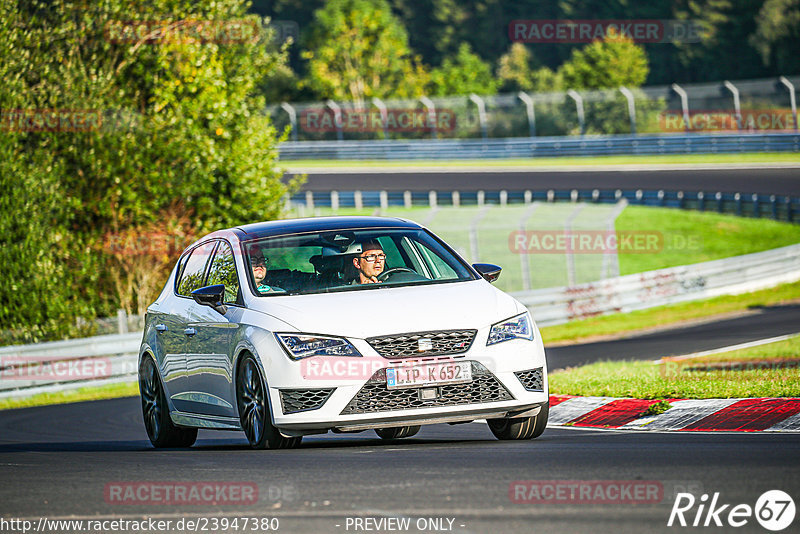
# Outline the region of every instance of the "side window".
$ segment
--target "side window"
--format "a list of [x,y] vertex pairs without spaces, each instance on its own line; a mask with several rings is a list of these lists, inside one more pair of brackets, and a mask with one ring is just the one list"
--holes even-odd
[[210,256],[217,242],[213,241],[200,246],[194,249],[186,262],[183,272],[177,285],[177,291],[179,295],[186,296],[190,296],[191,292],[203,286],[203,280],[206,266]]
[[431,265],[435,279],[454,279],[458,278],[458,275],[453,268],[448,265],[440,256],[421,243],[417,242],[415,244],[418,248],[428,264]]
[[236,270],[233,253],[229,243],[222,241],[215,254],[210,267],[207,285],[223,284],[225,287],[225,303],[236,303],[239,289],[239,281]]

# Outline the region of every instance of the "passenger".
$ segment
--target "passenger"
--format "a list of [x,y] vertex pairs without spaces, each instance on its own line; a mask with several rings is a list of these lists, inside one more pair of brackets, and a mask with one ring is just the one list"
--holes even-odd
[[352,283],[353,285],[375,283],[382,283],[376,278],[384,271],[386,256],[380,244],[376,241],[368,241],[361,243],[361,251],[352,261],[355,268],[358,272],[356,277]]
[[271,292],[286,292],[283,289],[263,283],[267,273],[267,268],[269,261],[265,259],[262,252],[258,250],[255,250],[251,252],[250,260],[253,276],[257,291],[261,294]]

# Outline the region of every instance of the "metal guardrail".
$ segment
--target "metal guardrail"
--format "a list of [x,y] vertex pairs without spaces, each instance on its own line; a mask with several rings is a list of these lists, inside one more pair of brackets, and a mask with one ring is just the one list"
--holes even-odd
[[515,293],[515,297],[531,310],[538,324],[544,326],[615,312],[628,312],[652,307],[729,294],[737,294],[767,288],[779,284],[800,280],[800,244],[742,256],[684,266],[639,273],[571,287],[552,288]]
[[800,152],[800,133],[782,133],[760,134],[748,134],[628,135],[619,135],[572,137],[539,137],[484,139],[449,139],[341,141],[308,141],[284,142],[279,147],[280,158],[285,161],[307,159],[352,160],[406,160],[487,159],[572,156],[690,154],[764,152]]
[[[572,287],[551,288],[513,294],[531,310],[538,324],[545,326],[612,312],[626,312],[667,304],[767,288],[778,284],[800,280],[800,244],[743,256],[624,276]],[[0,397],[20,397],[34,394],[136,379],[138,354],[142,333],[133,333],[0,348]]]

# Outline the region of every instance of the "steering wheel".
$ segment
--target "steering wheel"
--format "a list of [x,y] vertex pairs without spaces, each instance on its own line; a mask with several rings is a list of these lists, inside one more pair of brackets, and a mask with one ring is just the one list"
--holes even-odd
[[375,277],[381,282],[386,281],[392,274],[400,272],[409,272],[417,274],[414,270],[409,268],[403,267],[394,267],[384,271]]

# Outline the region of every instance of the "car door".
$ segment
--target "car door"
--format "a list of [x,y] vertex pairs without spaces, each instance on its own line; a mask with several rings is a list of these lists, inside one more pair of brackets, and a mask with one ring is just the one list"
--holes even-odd
[[186,353],[191,332],[187,326],[196,304],[191,296],[191,292],[203,286],[212,254],[217,244],[214,240],[195,247],[190,253],[176,283],[176,295],[172,307],[156,327],[169,348],[162,363],[162,375],[165,381],[166,390],[176,409],[183,411],[191,411],[192,404],[186,399],[190,390],[186,362]]
[[242,314],[240,290],[241,284],[236,268],[232,248],[228,242],[220,240],[210,264],[205,286],[220,284],[225,285],[225,303],[228,310],[223,314],[209,306],[193,303],[186,329],[192,333],[188,338],[186,352],[186,364],[188,385],[185,400],[191,402],[192,412],[198,414],[234,417],[236,413],[233,395],[233,358],[231,344]]

